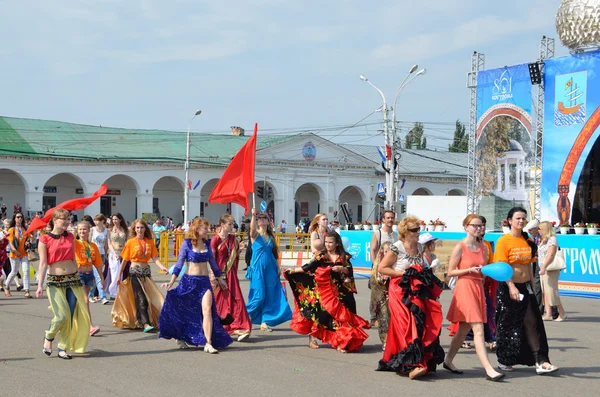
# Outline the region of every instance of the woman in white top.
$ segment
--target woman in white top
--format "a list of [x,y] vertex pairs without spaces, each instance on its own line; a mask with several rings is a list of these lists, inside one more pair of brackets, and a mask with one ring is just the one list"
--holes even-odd
[[540,223],[539,227],[540,231],[540,244],[538,248],[538,262],[539,264],[544,303],[545,313],[542,319],[546,321],[552,320],[552,307],[556,306],[558,310],[559,314],[555,321],[560,322],[565,320],[567,315],[561,302],[558,292],[558,281],[560,274],[560,270],[548,271],[546,269],[553,261],[557,252],[557,241],[555,232],[551,223],[546,221]]
[[381,274],[391,277],[388,292],[388,307],[390,318],[387,338],[383,356],[379,363],[378,371],[391,371],[406,374],[412,379],[425,375],[430,371],[435,371],[436,366],[444,361],[444,352],[439,343],[439,339],[443,318],[441,305],[437,300],[443,289],[443,284],[432,272],[431,268],[423,266],[423,246],[418,243],[420,229],[418,217],[410,216],[403,219],[398,226],[399,241],[393,244],[378,266],[378,270]]

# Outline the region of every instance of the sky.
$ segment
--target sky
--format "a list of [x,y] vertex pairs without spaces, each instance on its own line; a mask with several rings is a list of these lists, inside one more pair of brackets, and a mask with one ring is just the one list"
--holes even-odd
[[556,56],[569,54],[556,35],[555,16],[561,0],[467,0],[452,2],[445,0],[416,1],[384,0],[373,3],[355,0],[312,1],[258,0],[203,1],[199,0],[143,1],[92,0],[14,1],[0,0],[0,35],[3,39],[0,48],[0,116],[56,120],[93,125],[144,129],[187,130],[190,118],[198,108],[203,113],[192,122],[193,133],[228,133],[231,126],[240,126],[251,132],[254,122],[259,122],[259,134],[281,134],[311,132],[339,143],[382,145],[382,99],[376,90],[358,78],[362,74],[383,91],[391,108],[396,92],[413,64],[428,69],[401,92],[396,113],[401,135],[416,121],[424,122],[429,149],[446,150],[453,136],[455,120],[468,121],[470,95],[465,83],[473,50],[486,54],[486,69],[537,60],[542,35],[556,38]]

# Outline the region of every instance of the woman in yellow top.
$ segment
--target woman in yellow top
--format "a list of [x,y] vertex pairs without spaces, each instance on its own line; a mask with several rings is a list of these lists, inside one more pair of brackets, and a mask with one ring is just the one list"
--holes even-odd
[[507,218],[510,228],[510,233],[504,235],[498,239],[494,256],[494,262],[507,262],[513,269],[513,275],[511,279],[505,282],[500,282],[497,291],[496,319],[497,333],[497,356],[500,369],[504,371],[513,371],[512,365],[519,364],[531,366],[536,365],[536,374],[545,374],[557,371],[558,367],[551,364],[549,358],[549,349],[544,325],[535,296],[532,284],[534,280],[531,263],[537,252],[537,246],[523,231],[526,221],[527,213],[525,209],[518,207],[510,209]]
[[[168,271],[160,262],[152,233],[147,224],[142,219],[137,219],[132,223],[129,233],[129,239],[123,248],[121,255],[122,259],[117,280],[118,286],[118,291],[112,311],[113,325],[122,328],[143,328],[144,332],[149,332],[158,326],[158,317],[163,306],[164,298],[151,278],[150,259],[163,271]],[[129,260],[131,264],[128,278],[121,282],[125,266]]]
[[93,270],[94,266],[97,270],[101,280],[102,289],[104,289],[105,281],[101,269],[103,262],[99,249],[95,243],[89,242],[89,238],[91,226],[88,221],[81,221],[77,227],[77,232],[79,239],[75,239],[75,259],[77,263],[79,276],[84,290],[86,304],[90,318],[90,336],[96,335],[101,329],[93,325],[91,313],[89,307],[89,299],[88,295],[91,289],[95,284],[95,276]]
[[9,226],[7,234],[7,238],[9,242],[10,250],[9,256],[11,265],[11,270],[5,281],[4,288],[5,295],[8,297],[12,296],[9,286],[20,270],[22,271],[23,284],[25,292],[24,296],[27,298],[32,298],[29,292],[30,282],[30,277],[29,262],[27,253],[27,249],[30,245],[29,240],[29,236],[22,236],[26,230],[24,222],[24,215],[20,212],[15,212]]

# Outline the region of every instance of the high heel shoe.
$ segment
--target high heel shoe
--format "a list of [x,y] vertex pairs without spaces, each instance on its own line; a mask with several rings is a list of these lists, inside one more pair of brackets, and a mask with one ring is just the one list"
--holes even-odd
[[[51,356],[52,352],[52,348],[46,349],[48,348],[43,347],[42,351],[45,355],[50,356]],[[45,343],[46,341],[51,343],[53,342],[53,338],[52,340],[47,340],[49,339],[44,338]]]
[[59,349],[58,350],[58,356],[59,358],[68,360],[72,359],[72,356],[66,353],[66,351]]
[[217,349],[215,349],[212,345],[207,343],[204,347],[204,352],[206,352],[210,354],[215,354],[219,353]]

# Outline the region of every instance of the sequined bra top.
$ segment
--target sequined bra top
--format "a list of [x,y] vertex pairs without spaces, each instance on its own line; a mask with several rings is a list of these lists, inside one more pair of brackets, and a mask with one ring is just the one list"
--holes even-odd
[[197,263],[208,262],[214,275],[217,277],[221,277],[221,272],[218,267],[211,249],[210,242],[208,241],[204,243],[206,251],[202,252],[198,252],[194,250],[191,239],[184,239],[181,245],[179,256],[173,272],[173,274],[179,274],[185,262]]

